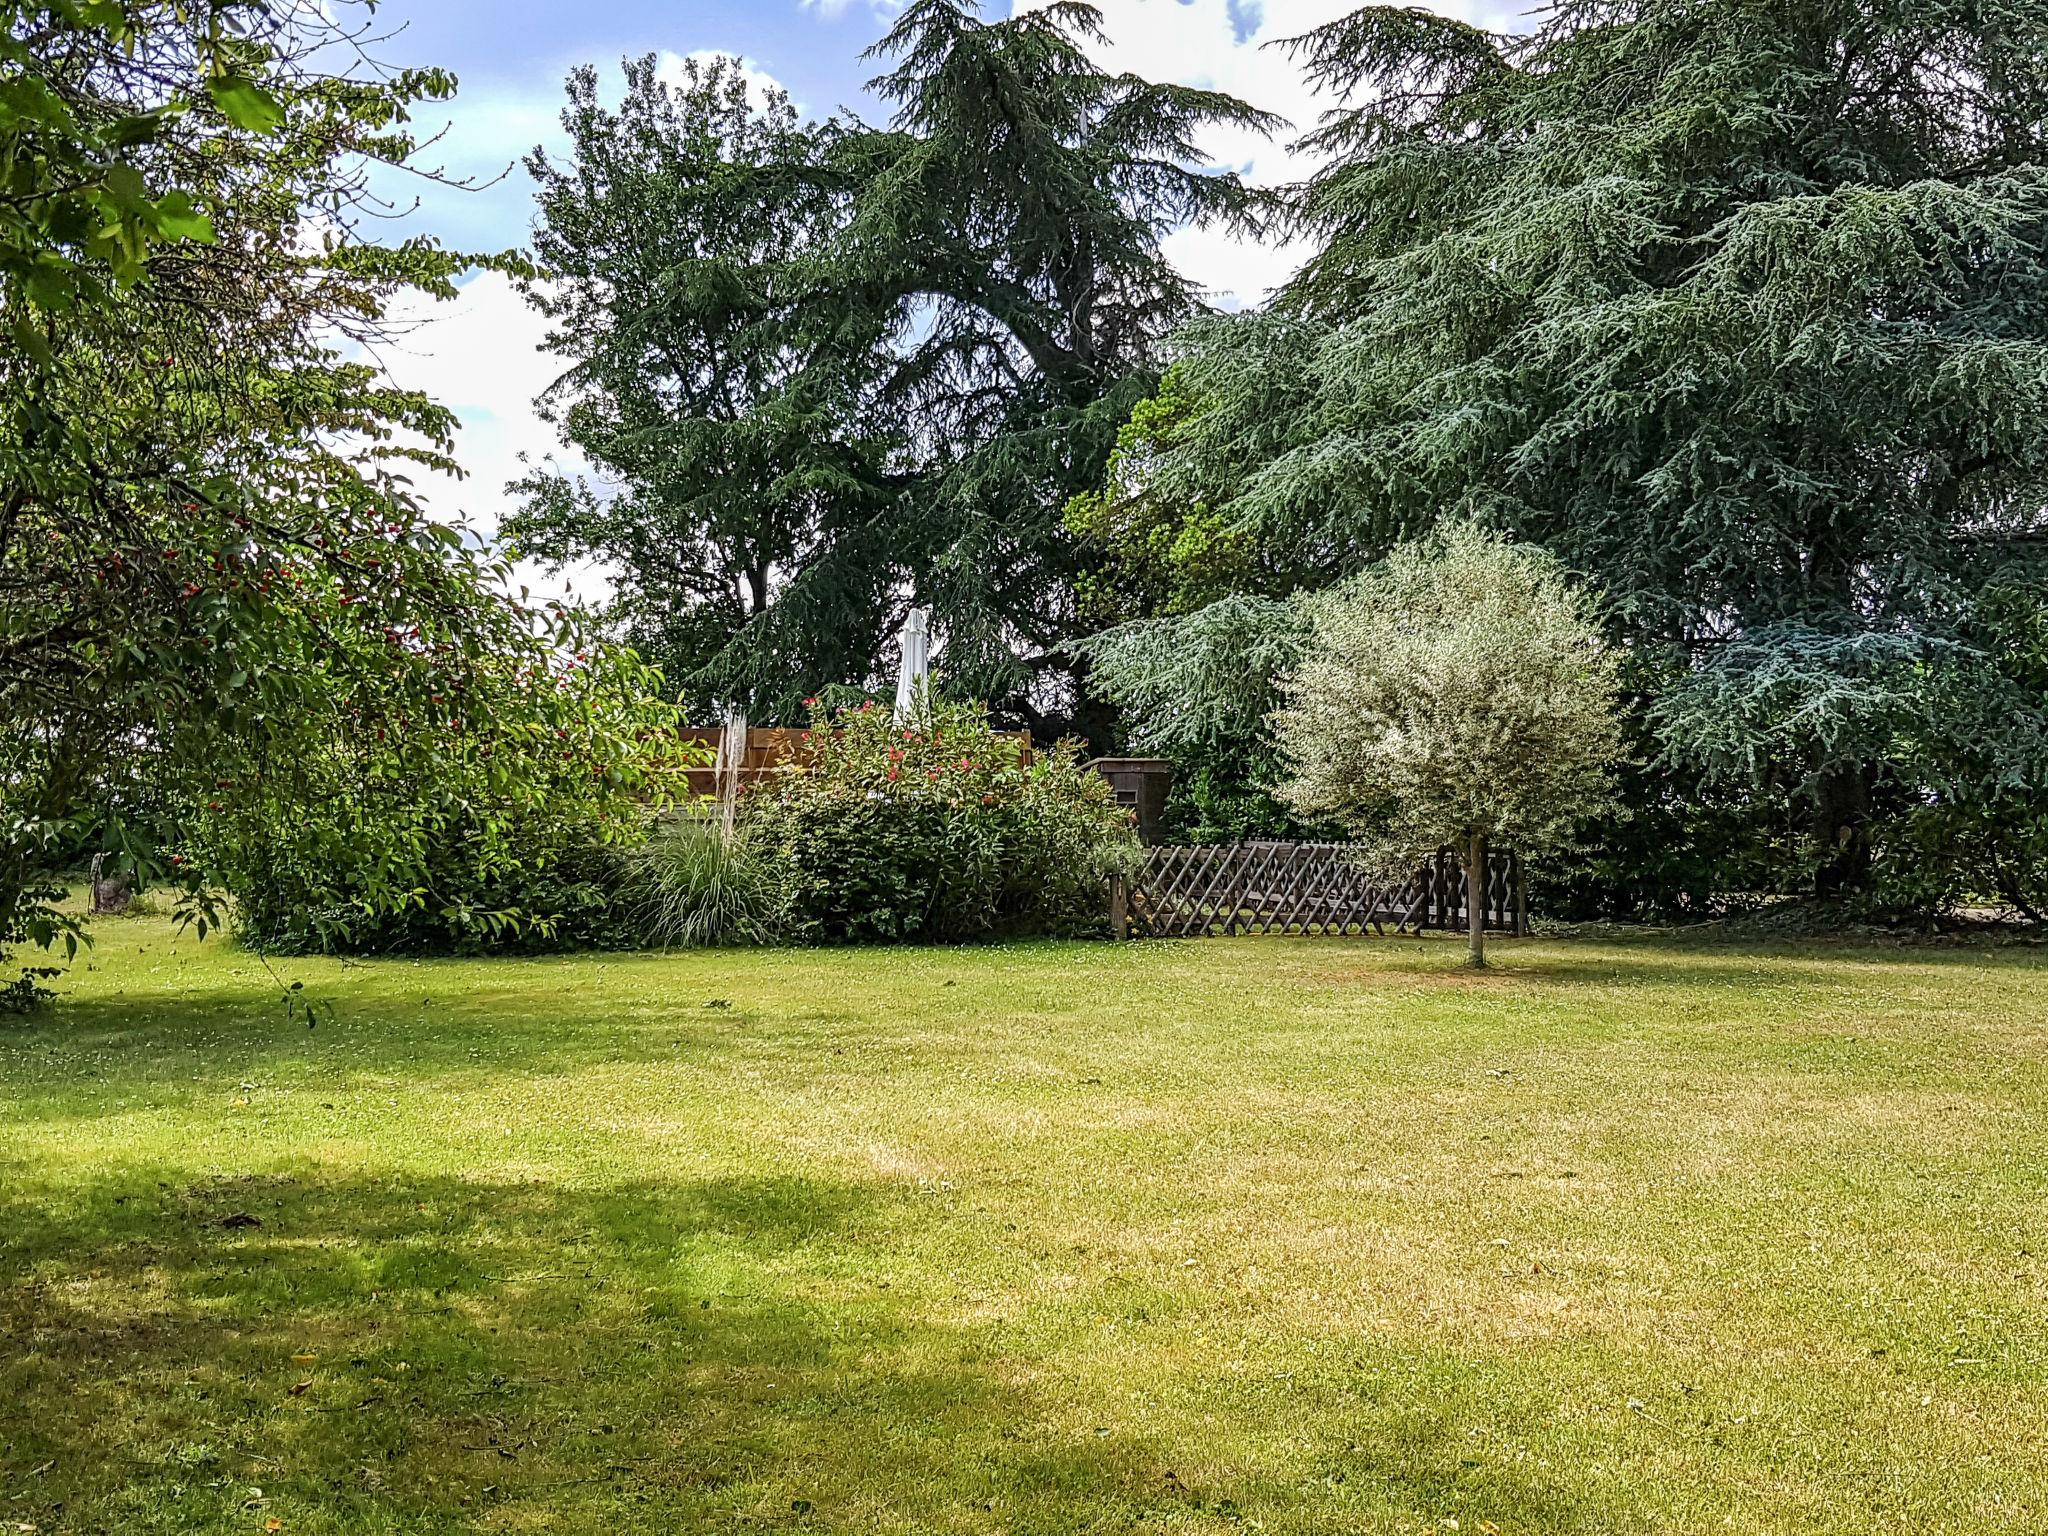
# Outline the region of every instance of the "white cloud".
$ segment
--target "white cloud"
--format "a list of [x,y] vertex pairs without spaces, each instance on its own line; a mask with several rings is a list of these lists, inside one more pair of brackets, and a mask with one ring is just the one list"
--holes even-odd
[[[855,0],[800,0],[800,9],[828,20],[835,20],[844,15],[852,6]],[[888,16],[901,8],[902,0],[868,0],[868,7],[878,18]]]
[[[565,361],[542,349],[547,326],[504,275],[486,272],[465,283],[457,299],[444,304],[420,297],[396,308],[391,318],[403,329],[397,340],[379,349],[379,356],[394,384],[424,392],[459,417],[454,456],[466,472],[462,480],[440,474],[417,474],[414,490],[439,521],[468,523],[485,537],[493,537],[517,503],[506,484],[551,461],[569,473],[590,473],[588,462],[560,445],[553,429],[539,419],[533,401],[563,372]],[[521,565],[518,576],[539,596],[603,599],[612,585],[601,567],[590,563],[553,576],[532,565]]]
[[[1361,0],[1097,0],[1109,41],[1092,49],[1100,65],[1146,78],[1222,91],[1283,118],[1291,125],[1269,138],[1235,127],[1215,128],[1201,144],[1209,165],[1234,169],[1256,185],[1273,186],[1298,181],[1314,170],[1314,162],[1292,148],[1338,101],[1312,87],[1281,42],[1350,13]],[[1303,244],[1266,246],[1215,230],[1183,229],[1165,241],[1167,255],[1224,307],[1254,307],[1290,278],[1310,252]],[[1496,29],[1512,26],[1518,0],[1435,0],[1428,8]],[[1013,0],[1013,14],[1043,7],[1050,0]]]
[[[724,50],[702,49],[685,55],[664,49],[657,58],[657,77],[672,87],[680,86],[684,77],[684,65],[687,60],[703,66],[719,60],[737,65],[747,87],[750,104],[757,112],[765,107],[772,93],[790,94],[783,83],[750,58]],[[804,110],[802,103],[793,103],[801,116]]]

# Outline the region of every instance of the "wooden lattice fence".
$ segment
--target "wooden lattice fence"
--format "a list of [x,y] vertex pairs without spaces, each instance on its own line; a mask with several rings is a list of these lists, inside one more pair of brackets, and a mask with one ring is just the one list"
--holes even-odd
[[[1446,851],[1399,886],[1365,874],[1347,844],[1266,841],[1148,849],[1145,867],[1112,895],[1113,918],[1120,934],[1133,937],[1190,937],[1217,934],[1288,934],[1330,935],[1432,929],[1464,930],[1468,925],[1465,876],[1459,861]],[[1519,934],[1527,931],[1527,909],[1519,857],[1495,852],[1487,858],[1483,921],[1489,930]]]

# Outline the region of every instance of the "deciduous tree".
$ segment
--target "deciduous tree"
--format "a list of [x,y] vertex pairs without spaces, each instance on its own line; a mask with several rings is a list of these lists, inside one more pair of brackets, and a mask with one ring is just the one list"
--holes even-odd
[[1312,624],[1273,724],[1289,772],[1280,792],[1300,815],[1344,826],[1385,872],[1406,873],[1446,844],[1457,850],[1466,871],[1472,964],[1485,964],[1483,911],[1489,846],[1538,855],[1562,847],[1585,820],[1612,808],[1612,770],[1621,748],[1616,659],[1592,618],[1586,597],[1551,555],[1465,525],[1453,525],[1427,540],[1399,545],[1383,562],[1307,602]]
[[[599,397],[645,403],[562,417],[570,441],[601,456],[617,439],[610,418],[637,421],[673,393],[680,419],[647,440],[772,444],[786,420],[820,435],[775,478],[776,460],[692,454],[631,468],[609,521],[557,501],[536,500],[521,524],[531,544],[561,554],[627,555],[629,612],[663,606],[706,615],[690,642],[690,665],[746,679],[757,711],[792,717],[798,696],[880,665],[889,625],[880,591],[910,596],[933,611],[947,686],[1043,725],[1072,718],[1077,550],[1061,514],[1069,498],[1097,483],[1122,421],[1155,384],[1158,341],[1203,304],[1160,250],[1164,235],[1189,221],[1257,228],[1271,199],[1202,164],[1195,137],[1213,122],[1266,127],[1272,120],[1227,96],[1102,71],[1085,48],[1101,31],[1096,8],[1071,0],[987,22],[971,0],[912,0],[874,51],[894,65],[876,84],[897,111],[886,129],[836,122],[801,130],[772,102],[762,123],[743,122],[729,82],[700,76],[681,103],[662,106],[643,71],[616,117],[571,100],[576,164],[548,177],[541,245],[600,249],[615,266],[562,263],[560,310],[589,316],[558,342]],[[673,523],[705,528],[722,487],[802,505],[806,538],[784,541],[765,567],[766,608],[722,619],[670,572],[633,554]],[[727,324],[778,362],[711,404],[670,384],[713,369]],[[654,208],[681,210],[687,235],[661,240],[647,222]],[[756,243],[750,219],[795,222],[786,247]],[[629,293],[606,285],[626,270],[637,278]]]
[[580,68],[568,80],[568,161],[535,151],[527,165],[537,184],[536,254],[547,275],[525,285],[566,371],[542,401],[543,413],[599,472],[596,484],[544,467],[521,483],[526,503],[505,528],[528,556],[559,563],[598,554],[619,573],[614,619],[694,697],[739,702],[757,719],[788,713],[823,685],[865,682],[890,630],[904,558],[890,543],[890,512],[905,483],[906,423],[876,397],[892,320],[873,307],[845,301],[826,314],[817,296],[821,267],[852,212],[852,172],[839,162],[852,126],[837,120],[805,125],[779,90],[759,100],[735,60],[687,61],[671,80],[652,57],[626,63],[624,100],[613,110],[600,99],[596,71]]
[[[447,296],[469,260],[420,239],[384,246],[359,237],[373,166],[403,167],[414,151],[408,113],[454,88],[442,71],[334,71],[352,52],[351,12],[290,0],[99,0],[0,5],[0,163],[10,168],[0,231],[0,944],[57,944],[76,935],[51,901],[53,869],[100,846],[185,890],[204,926],[217,882],[252,862],[179,833],[180,811],[266,800],[311,827],[350,826],[349,857],[370,873],[334,923],[434,898],[421,815],[374,819],[333,798],[334,782],[295,778],[310,760],[347,753],[418,806],[436,803],[432,724],[508,671],[547,676],[575,635],[516,611],[495,567],[454,530],[427,522],[400,473],[418,463],[447,468],[451,418],[423,396],[394,389],[351,346],[381,337],[385,303],[407,289]],[[542,709],[495,688],[491,713],[467,712],[472,747],[500,765],[467,811],[487,835],[504,830],[541,731],[582,742],[581,692],[547,689]],[[34,991],[29,977],[5,993],[18,1003]]]

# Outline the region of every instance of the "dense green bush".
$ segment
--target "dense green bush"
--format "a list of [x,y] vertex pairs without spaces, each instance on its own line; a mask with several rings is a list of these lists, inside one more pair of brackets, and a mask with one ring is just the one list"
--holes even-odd
[[510,827],[496,852],[486,853],[471,827],[452,828],[429,849],[421,870],[425,880],[412,899],[395,908],[363,909],[354,872],[344,864],[308,880],[304,872],[277,867],[246,881],[235,901],[234,931],[245,944],[272,953],[424,954],[551,953],[636,946],[639,929],[619,896],[627,876],[627,851],[602,840],[594,824],[554,822],[536,815]]
[[1643,713],[1644,690],[1638,687],[1623,718],[1626,747],[1617,768],[1618,809],[1587,824],[1572,847],[1526,863],[1532,909],[1545,917],[1571,921],[1686,922],[1726,916],[1810,886],[1811,866],[1799,862],[1804,845],[1799,809],[1783,791],[1741,784],[1703,783],[1697,773],[1679,773],[1659,760],[1661,749]]
[[51,995],[43,984],[60,973],[54,965],[22,964],[11,959],[14,949],[32,943],[46,950],[68,938],[76,945],[75,925],[55,907],[66,894],[63,886],[32,872],[16,875],[0,889],[11,899],[0,900],[0,1015],[27,1012]]
[[811,761],[772,776],[746,796],[744,833],[787,881],[786,936],[804,942],[969,940],[981,937],[1092,932],[1106,921],[1105,876],[1129,858],[1136,846],[1128,811],[1117,805],[1107,781],[1079,764],[1074,748],[1063,744],[1024,767],[1019,741],[996,733],[978,708],[937,705],[922,728],[906,729],[880,710],[866,707],[813,717]]
[[171,819],[180,834],[173,862],[207,869],[233,899],[235,922],[245,941],[269,950],[369,953],[588,948],[633,943],[637,929],[620,902],[626,886],[624,860],[680,784],[680,769],[703,754],[677,740],[674,709],[658,700],[659,677],[629,652],[599,645],[545,667],[517,642],[497,651],[411,653],[436,690],[423,699],[380,697],[375,674],[360,675],[341,721],[311,720],[295,739],[220,754],[204,787],[194,785]]
[[2048,812],[2016,794],[2003,803],[1995,799],[1982,803],[1943,801],[1922,805],[1885,823],[1874,845],[1874,893],[1865,910],[1880,917],[1913,917],[1929,923],[1955,915],[1960,908],[1985,908],[2038,924],[2048,921]]

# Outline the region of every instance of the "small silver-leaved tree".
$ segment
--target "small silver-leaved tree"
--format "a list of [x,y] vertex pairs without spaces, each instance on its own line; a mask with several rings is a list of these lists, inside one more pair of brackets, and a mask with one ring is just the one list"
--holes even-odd
[[1280,794],[1300,815],[1342,825],[1385,873],[1406,872],[1447,844],[1457,849],[1467,873],[1472,965],[1484,966],[1483,899],[1487,848],[1499,843],[1529,855],[1559,848],[1585,819],[1613,807],[1611,768],[1622,747],[1616,705],[1617,661],[1590,615],[1588,599],[1550,554],[1464,524],[1397,548],[1385,561],[1310,601],[1313,624],[1300,661],[1281,687],[1286,703],[1272,719],[1290,774]]

